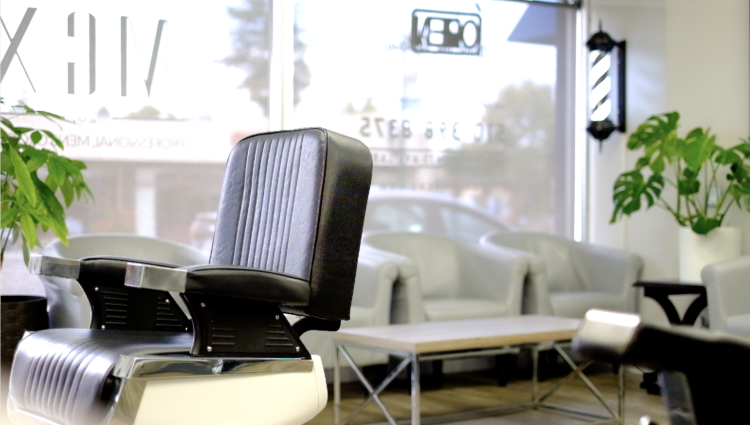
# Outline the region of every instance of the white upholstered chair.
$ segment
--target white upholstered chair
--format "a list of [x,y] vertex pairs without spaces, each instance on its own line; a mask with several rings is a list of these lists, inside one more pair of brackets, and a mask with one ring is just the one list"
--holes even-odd
[[577,242],[557,236],[537,233],[514,232],[512,233],[494,233],[484,236],[479,243],[484,247],[497,250],[524,251],[529,259],[529,271],[527,290],[533,302],[525,302],[525,313],[551,314],[564,317],[583,318],[589,309],[596,308],[634,313],[636,294],[633,284],[638,281],[642,267],[642,260],[634,254],[610,248]]
[[701,273],[702,281],[706,287],[707,295],[709,319],[709,326],[712,331],[719,331],[743,337],[750,338],[750,256],[743,256],[738,258],[714,263],[703,268]]
[[[44,247],[41,253],[46,256],[73,259],[84,257],[104,255],[131,258],[140,258],[186,266],[206,263],[209,257],[209,253],[188,245],[152,237],[123,234],[85,234],[70,237],[68,247],[57,240]],[[76,280],[49,276],[38,276],[43,283],[48,303],[48,312],[51,328],[88,328],[91,320],[91,308],[82,288]]]
[[521,313],[521,295],[528,264],[522,255],[501,255],[478,246],[441,236],[424,233],[398,232],[376,232],[363,236],[363,250],[376,250],[385,251],[399,267],[399,282],[394,292],[392,323],[410,323],[517,315]]

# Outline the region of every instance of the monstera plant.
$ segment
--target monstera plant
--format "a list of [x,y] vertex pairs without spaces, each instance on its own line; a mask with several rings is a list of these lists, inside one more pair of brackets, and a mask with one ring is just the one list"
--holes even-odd
[[[611,220],[612,224],[625,215],[630,215],[643,207],[650,208],[655,205],[668,211],[677,221],[680,226],[689,227],[697,234],[704,235],[721,226],[728,211],[734,205],[747,210],[747,202],[750,197],[750,141],[746,140],[732,147],[724,148],[716,144],[716,138],[709,130],[700,127],[690,130],[684,138],[677,133],[680,116],[676,111],[652,116],[632,133],[626,146],[629,150],[642,152],[633,170],[622,173],[615,181],[613,199],[615,207]],[[674,191],[664,191],[668,187],[672,187]]]
[[0,128],[2,140],[1,165],[1,199],[0,268],[3,261],[6,248],[20,237],[25,261],[28,262],[30,248],[39,245],[38,230],[46,231],[52,229],[57,237],[66,245],[68,232],[65,220],[65,210],[73,201],[91,193],[81,172],[86,167],[83,162],[66,158],[59,153],[65,148],[59,137],[50,129],[25,127],[23,123],[38,122],[41,118],[47,123],[53,123],[60,129],[60,122],[65,122],[65,118],[53,113],[35,110],[24,104],[13,107],[13,111],[0,117]]

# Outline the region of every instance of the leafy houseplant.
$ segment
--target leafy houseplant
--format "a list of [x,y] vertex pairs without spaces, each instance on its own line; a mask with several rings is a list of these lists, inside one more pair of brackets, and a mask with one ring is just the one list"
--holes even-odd
[[61,194],[65,207],[69,207],[75,199],[79,199],[84,194],[92,196],[81,172],[86,167],[84,163],[61,156],[58,152],[64,149],[64,145],[53,132],[45,129],[24,127],[12,121],[24,117],[33,117],[44,118],[60,126],[58,122],[66,122],[63,117],[49,112],[35,110],[26,105],[22,104],[14,108],[21,111],[10,117],[6,116],[0,117],[0,129],[2,141],[2,151],[0,155],[1,183],[0,268],[4,259],[4,254],[9,242],[13,243],[21,236],[24,259],[28,263],[30,248],[40,244],[36,231],[41,227],[44,232],[51,228],[57,237],[66,245],[68,232],[65,220],[65,210],[56,193]]
[[[680,226],[689,227],[697,234],[704,235],[721,225],[730,207],[735,204],[741,208],[750,195],[750,139],[728,149],[715,145],[716,137],[707,130],[700,127],[690,130],[683,139],[677,133],[679,113],[673,112],[653,116],[639,126],[629,139],[627,149],[635,151],[640,150],[644,153],[637,161],[633,170],[622,173],[615,181],[613,199],[615,207],[610,223],[614,223],[624,215],[629,215],[641,209],[644,198],[648,208],[657,205],[672,214]],[[669,200],[664,197],[665,185],[676,189],[676,198]]]

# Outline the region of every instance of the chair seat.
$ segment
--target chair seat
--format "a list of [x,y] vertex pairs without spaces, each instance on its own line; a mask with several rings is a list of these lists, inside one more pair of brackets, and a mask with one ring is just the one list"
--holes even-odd
[[20,342],[14,360],[10,381],[10,405],[54,422],[71,424],[98,423],[105,412],[110,400],[102,394],[103,386],[120,356],[124,354],[128,355],[189,352],[193,335],[186,333],[127,331],[107,331],[84,329],[50,329],[31,334]]
[[556,316],[579,318],[585,317],[585,313],[591,308],[595,308],[607,310],[624,311],[626,307],[622,296],[599,291],[573,291],[571,292],[554,292],[550,293],[550,299],[555,317]]
[[491,317],[504,316],[508,315],[506,303],[477,299],[426,299],[423,303],[426,316],[429,321],[441,321]]
[[726,332],[735,335],[750,338],[750,314],[742,314],[729,317],[726,322]]

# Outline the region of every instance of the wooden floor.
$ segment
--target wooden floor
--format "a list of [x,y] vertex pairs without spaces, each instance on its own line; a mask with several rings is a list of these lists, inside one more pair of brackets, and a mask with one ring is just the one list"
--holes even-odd
[[[490,408],[503,404],[526,402],[530,400],[531,388],[530,379],[512,379],[506,387],[498,387],[493,377],[493,370],[458,374],[446,374],[441,385],[422,384],[421,409],[424,423],[429,416],[446,415],[469,410]],[[458,423],[468,425],[523,425],[533,424],[556,425],[583,424],[594,422],[594,419],[548,409],[539,409],[505,414],[477,419],[457,421],[449,418],[449,423]],[[639,387],[642,377],[639,371],[626,372],[626,396],[625,425],[637,425],[641,416],[648,415],[660,425],[668,425],[667,416],[659,396],[649,394]],[[607,412],[581,380],[576,378],[551,397],[546,402],[607,414]],[[408,383],[405,379],[394,383],[381,395],[381,399],[397,420],[410,418],[410,400]],[[616,408],[617,376],[605,368],[588,376],[614,408]],[[342,421],[365,399],[361,385],[357,383],[342,384]],[[381,423],[387,421],[375,403],[371,402],[352,422],[352,424]],[[329,385],[329,400],[325,409],[308,424],[313,425],[333,425],[333,394]],[[542,394],[561,378],[554,378],[541,383],[540,388]]]

